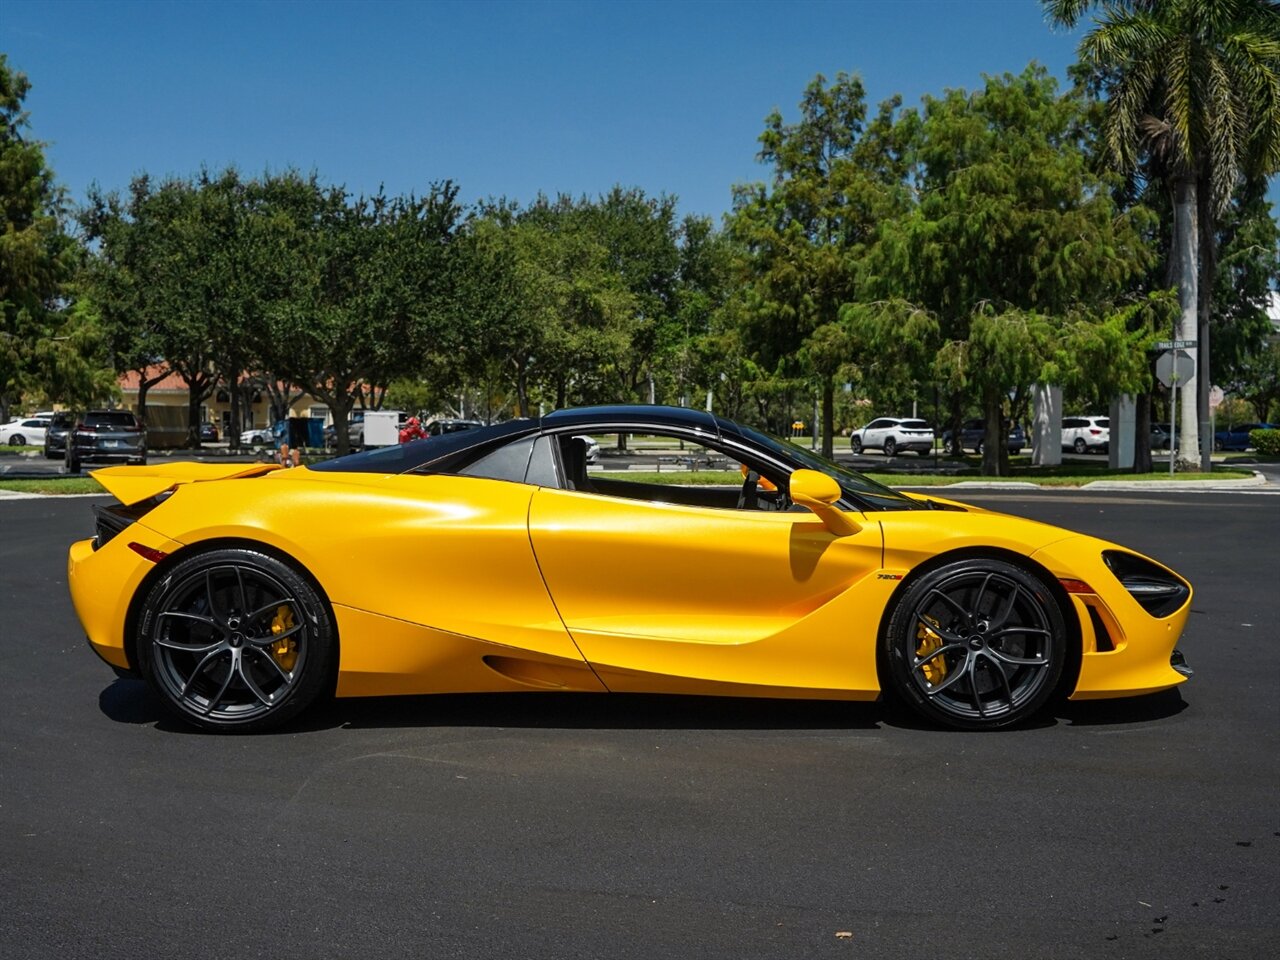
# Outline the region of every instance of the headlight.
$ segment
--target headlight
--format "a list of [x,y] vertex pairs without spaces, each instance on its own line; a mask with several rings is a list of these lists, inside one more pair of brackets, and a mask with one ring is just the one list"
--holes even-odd
[[1159,618],[1167,617],[1180,609],[1189,595],[1190,589],[1187,583],[1163,568],[1139,556],[1118,551],[1103,551],[1104,562],[1125,588],[1144,609],[1154,617]]

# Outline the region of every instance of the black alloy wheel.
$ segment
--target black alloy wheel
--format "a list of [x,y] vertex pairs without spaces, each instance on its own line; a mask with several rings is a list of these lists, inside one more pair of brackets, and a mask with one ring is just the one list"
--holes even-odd
[[892,690],[922,717],[953,728],[974,730],[995,729],[1025,722],[1045,705],[1057,687],[1065,659],[1067,635],[1061,609],[1043,581],[1022,568],[1001,560],[981,558],[956,561],[925,573],[909,586],[896,606],[881,644]]
[[884,441],[883,452],[888,457],[894,456],[897,450],[896,438],[890,437]]
[[187,722],[206,730],[247,732],[265,729],[289,720],[317,698],[331,681],[336,655],[336,631],[328,604],[290,564],[250,549],[221,549],[199,554],[179,563],[151,589],[143,608],[137,642],[139,670],[171,710]]

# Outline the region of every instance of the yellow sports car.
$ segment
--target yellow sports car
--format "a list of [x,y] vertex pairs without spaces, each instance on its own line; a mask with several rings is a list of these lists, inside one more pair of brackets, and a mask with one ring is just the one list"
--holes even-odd
[[[652,406],[582,408],[435,437],[287,470],[266,464],[176,464],[102,469],[93,474],[120,502],[97,508],[97,536],[73,544],[68,562],[71,596],[92,648],[117,671],[140,674],[179,716],[207,730],[254,730],[287,721],[320,697],[494,691],[648,692],[868,700],[891,693],[935,723],[972,730],[1016,725],[1059,698],[1124,697],[1172,688],[1190,675],[1174,647],[1188,614],[1192,588],[1180,576],[1144,556],[1089,536],[940,499],[898,493],[789,443],[709,413]],[[588,471],[588,453],[598,443],[600,465]]]

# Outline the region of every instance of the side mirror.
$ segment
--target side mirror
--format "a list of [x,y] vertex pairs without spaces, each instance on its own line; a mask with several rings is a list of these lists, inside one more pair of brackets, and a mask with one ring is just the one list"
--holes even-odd
[[836,536],[846,536],[857,532],[862,528],[834,506],[841,497],[840,487],[834,479],[818,471],[805,469],[792,472],[789,483],[789,491],[791,500],[816,514],[829,532]]

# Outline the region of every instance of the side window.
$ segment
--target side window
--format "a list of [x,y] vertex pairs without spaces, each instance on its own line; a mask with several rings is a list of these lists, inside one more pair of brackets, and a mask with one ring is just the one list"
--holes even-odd
[[511,481],[524,483],[528,472],[535,438],[529,437],[502,446],[489,452],[470,464],[458,470],[459,475]]
[[876,429],[880,429],[888,425],[884,419],[877,419],[871,422],[865,429],[871,430]]
[[701,440],[690,436],[623,431],[589,435],[560,435],[554,438],[563,489],[627,499],[725,509],[782,510],[791,505],[785,495],[786,477],[773,466],[745,464],[729,451],[708,445]]

